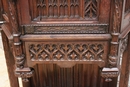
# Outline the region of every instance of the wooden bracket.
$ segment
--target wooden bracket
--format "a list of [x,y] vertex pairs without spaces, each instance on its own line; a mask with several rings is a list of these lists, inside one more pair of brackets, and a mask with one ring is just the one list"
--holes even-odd
[[107,78],[104,80],[107,82],[109,82],[113,80],[110,78],[118,77],[119,73],[119,69],[117,68],[103,68],[102,73],[101,71],[101,75],[103,78]]
[[32,77],[34,72],[34,70],[30,68],[25,68],[21,69],[17,68],[16,67],[15,74],[17,77],[21,77],[23,82],[28,82],[30,77]]

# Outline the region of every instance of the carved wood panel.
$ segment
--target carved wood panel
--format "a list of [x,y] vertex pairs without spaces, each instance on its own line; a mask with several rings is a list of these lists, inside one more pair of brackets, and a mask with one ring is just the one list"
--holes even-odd
[[[105,87],[105,82],[103,81],[101,82],[101,80],[99,67],[96,65],[89,64],[91,65],[85,64],[78,64],[73,67],[69,68],[62,68],[58,66],[55,64],[39,64],[35,66],[34,69],[37,70],[37,71],[33,77],[32,79],[31,77],[31,82],[33,86],[31,87]],[[99,84],[101,83],[102,83],[103,84]]]
[[91,63],[93,60],[93,64],[95,62],[96,64],[99,63],[99,65],[103,66],[105,64],[107,52],[107,44],[108,46],[107,42],[101,41],[103,42],[92,42],[88,41],[90,42],[66,42],[68,43],[64,42],[37,42],[39,43],[35,42],[26,42],[26,49],[28,61],[35,62],[47,62],[52,61],[56,63],[57,62],[61,62],[68,61],[68,63],[71,62],[75,61],[76,62],[86,62],[84,61]]
[[57,19],[61,20],[59,19],[72,20],[74,19],[79,20],[88,20],[97,19],[99,15],[98,16],[99,4],[99,0],[29,0],[29,4],[32,20],[34,19],[35,20],[41,20],[39,21],[44,20],[53,19]]

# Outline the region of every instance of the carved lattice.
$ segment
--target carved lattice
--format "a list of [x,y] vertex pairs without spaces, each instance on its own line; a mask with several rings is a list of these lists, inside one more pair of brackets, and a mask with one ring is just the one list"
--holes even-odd
[[32,61],[47,61],[52,60],[56,61],[61,60],[59,61],[67,60],[71,61],[76,60],[85,60],[83,61],[95,60],[99,61],[103,60],[104,50],[104,45],[102,44],[92,43],[94,44],[86,43],[82,44],[66,43],[68,44],[60,43],[53,43],[55,44],[47,43],[42,43],[38,44],[29,44],[29,54]]

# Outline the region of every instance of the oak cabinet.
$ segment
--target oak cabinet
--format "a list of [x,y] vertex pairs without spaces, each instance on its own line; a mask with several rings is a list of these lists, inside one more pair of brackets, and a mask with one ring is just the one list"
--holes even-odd
[[120,59],[127,48],[128,36],[129,30],[130,32],[129,25],[129,0],[1,0],[1,8],[0,18],[5,21],[1,26],[4,32],[8,39],[10,48],[10,53],[11,51],[15,60],[15,75],[22,78],[25,87],[116,87],[117,78],[120,73]]

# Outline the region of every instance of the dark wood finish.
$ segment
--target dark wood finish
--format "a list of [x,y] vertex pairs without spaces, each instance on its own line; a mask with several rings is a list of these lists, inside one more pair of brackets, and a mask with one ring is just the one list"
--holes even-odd
[[[55,22],[56,20],[60,22],[59,23],[62,21],[71,21],[76,22],[74,21],[79,21],[81,22],[83,20],[87,22],[96,21],[100,20],[100,23],[108,23],[109,21],[110,5],[110,1],[104,0],[103,1],[99,0],[89,0],[91,1],[85,0],[54,0],[56,1],[51,0],[47,1],[49,0],[29,0],[23,1],[25,0],[20,0],[19,3],[20,8],[19,11],[21,16],[19,16],[22,24],[28,24],[32,22],[33,23],[42,22],[53,21]],[[24,7],[21,6],[24,4]],[[105,7],[104,5],[105,2]],[[104,11],[101,11],[102,10]]]
[[[41,87],[45,86],[54,87],[58,86],[59,87],[82,87],[80,86],[85,87],[96,87],[98,84],[98,87],[100,87],[101,84],[98,83],[97,80],[100,80],[100,71],[98,71],[99,69],[97,68],[100,68],[96,65],[79,64],[74,66],[75,67],[67,68],[62,68],[58,66],[55,63],[54,65],[50,64],[39,64],[35,66],[35,69],[38,71],[35,73],[35,77],[31,78],[33,79],[31,83],[36,83],[31,87]],[[83,71],[85,72],[82,72]]]
[[[117,83],[117,78],[120,72],[120,67],[119,63],[122,56],[124,52],[124,57],[127,57],[125,50],[127,46],[127,36],[130,30],[128,24],[129,26],[129,3],[126,3],[130,0],[2,0],[3,8],[4,9],[3,13],[3,17],[6,22],[1,26],[6,35],[9,41],[12,45],[12,52],[15,59],[15,75],[22,78],[24,87],[85,87],[116,87]],[[121,70],[122,74],[127,72],[123,71],[127,69],[122,67],[123,69]],[[122,66],[126,66],[124,63],[124,59]],[[121,83],[123,85],[125,84]]]
[[8,75],[9,75],[10,87],[19,87],[19,84],[18,79],[15,75],[14,72],[14,70],[15,66],[14,68],[15,64],[15,60],[13,56],[11,51],[13,51],[9,48],[11,48],[9,44],[10,44],[4,32],[2,31],[1,30],[2,39],[4,48],[5,58],[7,67]]

